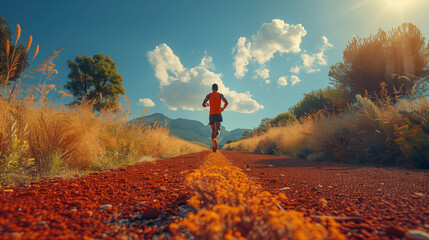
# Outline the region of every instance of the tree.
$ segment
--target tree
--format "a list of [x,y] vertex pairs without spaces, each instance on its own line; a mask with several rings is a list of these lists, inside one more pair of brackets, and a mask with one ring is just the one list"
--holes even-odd
[[245,130],[242,135],[241,139],[244,139],[249,137],[250,136],[250,132],[247,130]]
[[293,113],[287,112],[277,115],[274,119],[273,118],[270,122],[271,125],[276,126],[283,126],[290,122],[296,121],[296,117]]
[[404,23],[398,27],[387,32],[379,30],[377,34],[366,38],[354,37],[348,44],[343,53],[343,61],[331,66],[329,76],[332,84],[337,87],[344,89],[353,97],[357,94],[365,95],[365,93],[372,97],[376,96],[381,89],[380,87],[383,82],[385,83],[383,90],[387,90],[388,96],[393,97],[399,94],[409,94],[414,84],[418,79],[425,78],[429,73],[428,69],[424,68],[428,65],[428,58],[427,53],[429,45],[425,46],[425,39],[422,35],[420,30],[414,25],[410,23]]
[[[25,66],[27,63],[25,53],[25,45],[21,44],[14,45],[11,38],[12,32],[9,26],[9,20],[5,19],[0,16],[0,85],[5,84],[6,77],[8,69],[8,60],[11,65],[11,56],[14,51],[17,58],[17,64],[16,69],[13,74],[14,75],[9,75],[8,82],[9,83],[18,79],[20,75],[23,71]],[[9,59],[6,52],[6,42],[8,39],[10,43],[9,52]]]
[[264,133],[265,131],[266,133],[271,126],[270,123],[273,120],[269,118],[263,118],[261,121],[260,125],[251,132],[250,131],[249,137],[257,136]]
[[116,70],[116,63],[108,56],[100,53],[91,57],[85,56],[77,56],[74,61],[68,61],[67,64],[71,71],[68,77],[71,80],[66,83],[65,87],[75,98],[74,104],[81,104],[83,99],[91,101],[94,101],[94,110],[100,111],[102,109],[108,106],[114,106],[119,95],[125,93],[125,90],[122,85],[122,77]]
[[312,114],[320,110],[326,110],[330,112],[337,112],[342,110],[346,108],[349,98],[346,94],[345,90],[341,88],[333,88],[328,86],[327,88],[314,91],[309,92],[311,93],[304,94],[304,98],[299,102],[289,109],[290,112],[296,115],[296,118],[300,119],[301,117]]

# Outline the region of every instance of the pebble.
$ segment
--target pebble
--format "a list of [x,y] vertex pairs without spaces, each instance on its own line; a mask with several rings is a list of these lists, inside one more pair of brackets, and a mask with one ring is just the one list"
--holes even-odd
[[107,209],[114,207],[110,204],[105,204],[107,205],[103,205],[99,207],[104,210]]
[[20,238],[22,234],[17,232],[9,232],[8,235],[16,238]]
[[418,230],[408,230],[405,234],[405,238],[411,240],[429,240],[429,234],[425,232]]
[[44,226],[46,225],[46,221],[40,221],[42,222],[38,222],[37,225]]

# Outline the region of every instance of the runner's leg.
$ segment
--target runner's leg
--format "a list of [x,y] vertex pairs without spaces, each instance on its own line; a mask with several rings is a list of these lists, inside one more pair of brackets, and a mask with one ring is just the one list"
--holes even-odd
[[215,130],[214,128],[215,135],[214,133],[214,138],[217,138],[218,137],[220,133],[221,123],[219,122],[214,122],[214,126]]
[[216,125],[212,124],[210,126],[212,130],[212,132],[211,139],[213,139],[215,135],[215,126]]

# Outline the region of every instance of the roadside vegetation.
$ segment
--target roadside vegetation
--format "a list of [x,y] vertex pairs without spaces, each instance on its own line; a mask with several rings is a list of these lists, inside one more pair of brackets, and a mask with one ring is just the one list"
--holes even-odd
[[429,67],[429,45],[417,27],[411,24],[404,24],[387,32],[380,30],[376,35],[365,38],[355,37],[348,44],[343,54],[343,61],[332,66],[329,73],[331,86],[305,94],[303,99],[284,113],[280,114],[274,119],[263,119],[259,127],[244,135],[242,140],[227,144],[224,149],[266,154],[289,155],[319,161],[327,160],[348,163],[402,166],[429,168],[429,102],[428,97]]
[[[21,30],[18,24],[16,31],[16,38],[13,43],[11,33],[7,20],[0,18],[0,29],[2,33],[0,43],[0,185],[18,184],[30,181],[58,176],[65,177],[113,168],[129,164],[204,150],[202,146],[169,136],[169,131],[158,124],[151,126],[142,125],[138,126],[128,124],[132,102],[124,96],[120,97],[125,92],[122,86],[122,76],[116,72],[116,65],[111,58],[100,53],[93,57],[77,56],[75,61],[68,61],[71,72],[64,91],[54,82],[58,74],[54,61],[62,49],[58,49],[40,63],[33,65],[39,51],[39,45],[31,53],[32,37],[28,39],[27,45],[19,44]],[[71,104],[67,104],[69,98],[75,98]],[[143,110],[140,114],[144,115],[148,112]]]

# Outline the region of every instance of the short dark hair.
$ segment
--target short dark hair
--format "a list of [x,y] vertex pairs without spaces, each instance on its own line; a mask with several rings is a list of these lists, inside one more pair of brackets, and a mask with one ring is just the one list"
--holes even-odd
[[212,86],[212,90],[216,91],[217,89],[218,91],[218,85],[217,84],[213,84]]

